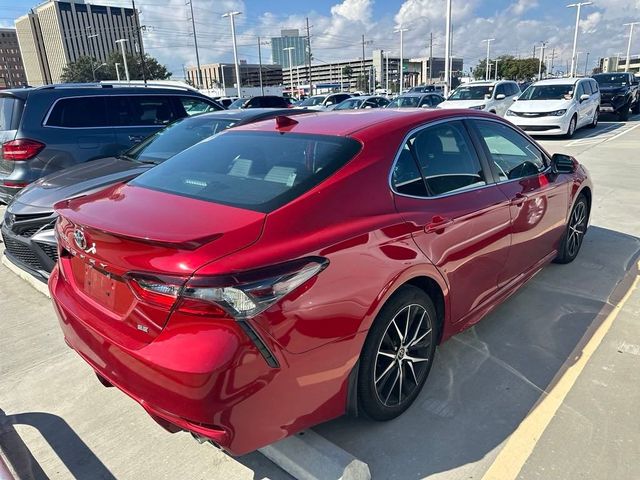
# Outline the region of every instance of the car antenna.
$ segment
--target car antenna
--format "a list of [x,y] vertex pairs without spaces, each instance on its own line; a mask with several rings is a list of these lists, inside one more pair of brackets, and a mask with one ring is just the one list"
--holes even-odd
[[280,128],[291,127],[299,123],[298,121],[285,115],[278,115],[275,117],[277,128]]

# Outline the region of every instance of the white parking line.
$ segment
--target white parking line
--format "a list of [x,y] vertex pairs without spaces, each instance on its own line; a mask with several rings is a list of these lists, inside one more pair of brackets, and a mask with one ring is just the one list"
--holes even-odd
[[581,144],[602,141],[603,139],[603,134],[619,128],[620,128],[618,123],[611,125],[606,128],[597,131],[590,135],[589,136],[573,140],[566,145],[568,147]]
[[634,126],[623,131],[614,136],[609,138],[606,140],[604,141],[610,141],[616,139],[637,128],[640,127],[640,123]]

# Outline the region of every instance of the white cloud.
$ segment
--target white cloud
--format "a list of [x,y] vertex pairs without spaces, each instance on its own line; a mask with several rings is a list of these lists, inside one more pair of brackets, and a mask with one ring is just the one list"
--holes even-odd
[[603,16],[601,12],[592,12],[587,17],[579,22],[580,27],[583,33],[594,33]]
[[532,9],[538,7],[538,0],[519,0],[513,4],[509,8],[510,12],[515,15],[521,15],[527,11]]
[[370,21],[372,14],[372,0],[344,0],[342,3],[335,5],[331,8],[331,14],[335,16],[341,16],[350,21],[359,22]]

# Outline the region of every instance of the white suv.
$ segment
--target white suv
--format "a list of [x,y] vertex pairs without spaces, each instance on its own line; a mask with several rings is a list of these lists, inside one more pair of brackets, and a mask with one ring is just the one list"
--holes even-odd
[[500,81],[479,81],[467,83],[457,87],[445,101],[438,105],[438,108],[450,109],[455,108],[470,108],[490,112],[502,116],[512,104],[514,98],[521,93],[520,89],[516,82],[507,80]]
[[600,108],[600,94],[598,83],[592,78],[563,78],[543,80],[530,85],[506,113],[506,118],[531,135],[563,135],[568,138],[572,137],[576,130],[587,125],[593,128],[597,125]]

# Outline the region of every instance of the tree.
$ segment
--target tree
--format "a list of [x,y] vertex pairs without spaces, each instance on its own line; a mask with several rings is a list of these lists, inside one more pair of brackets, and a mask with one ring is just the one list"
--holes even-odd
[[[518,59],[512,56],[506,55],[498,57],[498,78],[520,81],[526,81],[537,77],[539,66],[539,59],[533,58]],[[484,79],[486,71],[486,60],[482,59],[473,71],[474,78],[479,79]],[[490,72],[491,79],[495,78],[495,69]],[[542,73],[546,72],[546,66],[543,61],[542,68]],[[489,62],[495,64],[495,60]]]
[[356,80],[356,90],[360,91],[367,92],[369,88],[368,85],[368,78],[364,75],[359,75]]
[[351,66],[347,65],[342,68],[342,76],[346,78],[347,79],[347,83],[349,87],[348,89],[350,90],[350,81],[353,75],[353,70]]
[[[64,68],[61,78],[63,82],[88,82],[106,80],[113,80],[117,79],[116,67],[114,64],[119,63],[120,79],[125,80],[125,75],[124,64],[121,53],[114,51],[107,57],[107,61],[103,63],[93,58],[87,56],[81,57],[75,62],[70,63]],[[155,58],[145,53],[144,57],[145,69],[147,80],[162,80],[167,79],[172,75],[165,66],[160,64]],[[139,55],[135,55],[127,54],[126,56],[129,73],[131,80],[142,80],[142,63]]]

